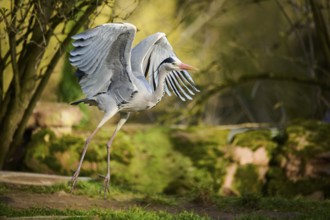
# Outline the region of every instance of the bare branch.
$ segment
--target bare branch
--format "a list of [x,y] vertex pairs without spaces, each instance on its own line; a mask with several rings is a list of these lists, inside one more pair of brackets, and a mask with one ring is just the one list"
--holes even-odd
[[293,28],[293,30],[303,51],[304,56],[306,60],[309,64],[309,66],[311,65],[310,62],[309,56],[304,42],[302,37],[299,31],[292,21],[291,19],[280,2],[278,1],[280,0],[275,0],[276,3],[282,12],[284,16],[288,22],[291,28]]
[[209,5],[209,7],[206,13],[202,13],[188,28],[181,32],[181,37],[178,44],[182,43],[184,41],[188,38],[192,36],[199,30],[204,26],[204,24],[211,20],[214,16],[216,16],[219,11],[222,7],[225,1],[226,0],[213,0]]
[[16,95],[20,94],[20,87],[19,70],[16,57],[16,30],[16,26],[15,28],[16,22],[16,15],[18,8],[18,0],[15,0],[14,5],[12,11],[12,20],[10,24],[8,20],[4,13],[4,10],[0,10],[0,12],[4,18],[5,24],[7,28],[10,48],[9,48],[13,73],[14,84],[15,90]]
[[90,5],[79,19],[75,25],[71,30],[60,46],[60,47],[55,54],[48,65],[47,69],[43,75],[41,80],[31,99],[27,108],[24,113],[23,117],[16,131],[13,139],[15,143],[13,143],[14,147],[20,141],[20,137],[21,137],[24,131],[25,126],[37,102],[40,98],[44,89],[45,88],[50,77],[58,61],[61,57],[62,55],[62,51],[66,51],[64,49],[68,46],[71,41],[71,36],[77,33],[82,26],[88,19],[89,17],[96,8],[97,7],[102,3],[102,1],[96,0],[95,3]]

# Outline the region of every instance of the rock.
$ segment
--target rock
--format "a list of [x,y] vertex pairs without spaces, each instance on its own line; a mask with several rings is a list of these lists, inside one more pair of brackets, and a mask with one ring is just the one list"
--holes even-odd
[[261,147],[257,149],[257,150],[253,152],[250,148],[246,147],[242,147],[238,146],[238,147],[233,146],[234,150],[233,151],[232,159],[237,162],[241,165],[252,164],[260,166],[267,166],[270,160],[264,147]]
[[330,177],[330,152],[325,152],[317,155],[312,159],[306,163],[305,174],[307,176],[316,178],[319,177],[323,177],[327,176]]
[[49,128],[53,130],[56,135],[66,134],[71,133],[73,125],[78,125],[81,120],[83,116],[81,110],[76,106],[72,106],[68,104],[64,103],[44,102],[39,102],[35,108],[29,120],[27,127],[31,129],[35,129],[39,127],[44,128]]
[[223,184],[221,189],[220,194],[228,196],[233,194],[237,195],[237,192],[235,193],[232,186],[234,181],[235,174],[237,170],[238,165],[236,164],[232,164],[226,168],[226,174],[224,178]]
[[265,148],[263,147],[261,147],[257,149],[253,154],[253,161],[252,163],[259,166],[268,166],[270,159]]
[[325,199],[330,197],[330,190],[324,190],[330,188],[330,162],[329,158],[330,152],[330,124],[313,121],[301,121],[298,123],[293,124],[287,127],[288,138],[287,142],[283,145],[278,153],[273,159],[273,163],[274,165],[269,168],[268,175],[269,180],[267,189],[269,195],[278,195],[287,197],[304,196],[308,197],[318,191],[323,191]]
[[[177,194],[206,189],[209,191],[223,195],[240,195],[247,193],[263,194],[281,196],[292,198],[299,196],[322,198],[320,191],[325,199],[330,197],[330,162],[330,125],[312,122],[306,125],[294,124],[287,127],[288,139],[283,145],[278,145],[272,139],[270,131],[266,130],[250,131],[236,135],[232,143],[228,144],[227,139],[230,129],[219,126],[215,127],[197,126],[172,128],[149,125],[138,125],[126,124],[115,139],[111,156],[112,183],[124,185],[143,192]],[[32,135],[32,140],[27,149],[25,167],[36,172],[41,172],[65,175],[71,175],[78,163],[86,135],[81,132],[77,135],[72,134],[57,137],[51,129],[41,129]],[[105,144],[114,128],[104,127],[92,141],[85,158],[82,170],[82,175],[93,176],[104,174],[107,168]]]
[[244,165],[253,163],[253,154],[254,154],[252,150],[246,147],[234,147],[233,153],[232,157],[234,161],[237,161],[240,165]]
[[[71,180],[71,177],[67,176],[52,175],[46,174],[30,173],[20,172],[4,171],[0,171],[0,183],[6,183],[24,185],[34,185],[45,186],[57,184],[62,183],[66,183]],[[78,180],[86,181],[91,180],[91,178],[83,177]]]

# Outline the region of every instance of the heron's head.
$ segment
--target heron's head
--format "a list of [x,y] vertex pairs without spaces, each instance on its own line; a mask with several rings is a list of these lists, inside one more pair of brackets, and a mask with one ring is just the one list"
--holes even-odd
[[166,71],[171,71],[175,70],[179,71],[186,70],[196,70],[196,68],[182,62],[177,58],[175,57],[168,57],[170,58],[166,58],[161,64],[163,68],[165,68]]

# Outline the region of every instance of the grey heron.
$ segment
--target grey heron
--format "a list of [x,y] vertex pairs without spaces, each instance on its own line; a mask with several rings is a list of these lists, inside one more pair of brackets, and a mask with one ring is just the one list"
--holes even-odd
[[194,86],[194,82],[187,70],[191,70],[195,68],[180,61],[174,52],[164,33],[156,33],[144,39],[136,46],[132,50],[132,43],[136,33],[136,27],[128,23],[108,23],[96,27],[83,32],[72,37],[74,49],[70,53],[70,63],[77,68],[76,73],[82,90],[87,98],[70,103],[74,105],[81,103],[97,106],[100,110],[104,112],[104,116],[96,128],[86,140],[78,167],[74,173],[71,180],[71,190],[74,190],[88,146],[92,138],[101,127],[118,112],[121,117],[110,139],[106,144],[107,150],[107,174],[104,180],[104,195],[109,190],[110,172],[110,149],[113,141],[117,133],[127,120],[131,112],[135,112],[150,109],[160,102],[165,92],[170,96],[172,92],[182,100],[191,99],[195,93],[200,91]]

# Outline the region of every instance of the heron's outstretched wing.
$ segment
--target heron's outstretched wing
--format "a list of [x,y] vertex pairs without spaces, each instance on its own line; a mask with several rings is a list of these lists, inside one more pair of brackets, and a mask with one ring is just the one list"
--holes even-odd
[[[176,57],[172,47],[168,41],[164,33],[156,33],[146,38],[133,48],[131,58],[132,69],[134,74],[144,73],[144,75],[148,80],[154,91],[157,87],[158,81],[158,68],[162,61],[169,57]],[[171,96],[171,91],[182,100],[191,99],[195,91],[199,92],[199,90],[194,86],[194,82],[190,75],[188,71],[173,71],[167,75],[165,82],[165,90],[168,95]]]
[[136,31],[135,26],[125,23],[109,23],[97,27],[71,37],[75,40],[73,43],[74,48],[70,53],[70,63],[77,68],[76,76],[77,75],[81,87],[86,96],[90,98],[98,94],[110,91],[115,96],[119,103],[125,101],[126,97],[130,97],[132,92],[134,92],[136,89],[131,80],[132,74],[130,57],[132,44]]

